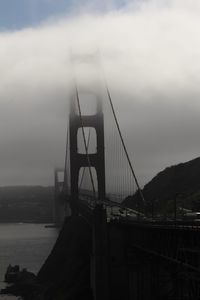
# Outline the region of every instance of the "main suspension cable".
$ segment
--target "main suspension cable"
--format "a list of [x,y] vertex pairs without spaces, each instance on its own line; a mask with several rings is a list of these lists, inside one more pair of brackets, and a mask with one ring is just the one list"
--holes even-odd
[[[102,64],[100,63],[99,65],[101,68],[103,76],[103,80],[106,88],[106,90],[108,97],[111,108],[114,118],[117,128],[120,138],[125,154],[131,171],[132,175],[134,179],[143,204],[145,204],[145,201],[144,196],[141,189],[135,173],[133,167],[127,150],[126,147],[121,130],[119,124],[115,111],[111,96],[110,91],[109,91],[105,75],[104,69]],[[100,57],[100,53],[98,53],[99,55],[99,59]]]
[[143,202],[143,204],[145,204],[145,200],[141,189],[140,187],[135,173],[129,156],[124,140],[122,134],[117,117],[115,111],[111,97],[108,87],[106,83],[105,81],[106,89],[109,101],[114,118],[117,128],[120,138],[123,148],[125,152],[126,157],[134,179],[136,184],[141,198]]
[[62,188],[63,192],[66,192],[68,188],[68,181],[67,183],[68,178],[68,174],[67,170],[68,164],[68,152],[69,148],[68,150],[69,144],[69,131],[67,126],[66,142],[65,160],[64,165],[64,175],[63,186]]

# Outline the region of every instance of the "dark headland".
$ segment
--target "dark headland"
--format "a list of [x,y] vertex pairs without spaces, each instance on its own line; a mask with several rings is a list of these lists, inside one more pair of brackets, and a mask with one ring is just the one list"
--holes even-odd
[[[177,207],[188,209],[194,211],[200,211],[200,157],[194,159],[184,163],[182,163],[168,167],[159,173],[148,183],[144,187],[142,191],[145,199],[147,203],[147,210],[150,214],[153,206],[154,212],[162,215],[172,213],[174,209],[174,201],[176,197],[177,203]],[[138,191],[134,195],[126,198],[123,203],[129,207],[133,208],[137,208],[138,202],[140,201],[140,197]]]

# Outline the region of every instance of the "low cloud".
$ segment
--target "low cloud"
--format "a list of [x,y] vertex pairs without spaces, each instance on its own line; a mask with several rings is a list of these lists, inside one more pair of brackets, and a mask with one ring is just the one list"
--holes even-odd
[[[0,159],[1,163],[0,178],[0,185],[15,184],[52,184],[52,175],[54,166],[63,165],[64,159],[68,106],[72,69],[69,61],[70,53],[91,53],[96,51],[100,54],[101,62],[131,157],[134,159],[134,165],[140,181],[143,184],[149,180],[158,172],[169,165],[192,159],[199,155],[200,144],[199,133],[200,121],[199,117],[200,109],[200,44],[199,40],[200,32],[200,6],[197,0],[188,1],[167,1],[160,5],[158,1],[145,1],[140,4],[128,2],[121,10],[112,10],[106,13],[87,14],[83,13],[77,16],[64,18],[54,21],[50,20],[35,28],[28,28],[20,31],[0,33]],[[81,69],[77,74],[77,80],[81,82],[89,77],[87,69]]]

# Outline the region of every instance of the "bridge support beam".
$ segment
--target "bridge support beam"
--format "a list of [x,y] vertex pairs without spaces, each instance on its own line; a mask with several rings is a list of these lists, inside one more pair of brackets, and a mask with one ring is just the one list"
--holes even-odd
[[91,259],[91,285],[93,292],[94,300],[109,300],[109,274],[108,251],[108,238],[107,227],[106,210],[100,205],[94,209],[93,216],[93,251]]

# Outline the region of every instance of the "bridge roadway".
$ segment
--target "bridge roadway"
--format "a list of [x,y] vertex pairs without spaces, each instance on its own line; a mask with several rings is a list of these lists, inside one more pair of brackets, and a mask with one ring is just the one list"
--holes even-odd
[[[111,216],[109,210],[111,203],[106,202],[94,205],[90,200],[86,199],[77,201],[77,205],[79,212],[94,228],[96,235],[93,239],[97,241],[96,250],[96,269],[103,269],[95,276],[100,277],[97,281],[104,281],[103,287],[107,287],[104,292],[101,284],[101,292],[96,299],[136,299],[140,300],[151,299],[200,299],[200,227],[198,223],[180,222],[168,222],[150,221],[142,219],[142,215],[131,218],[130,213],[126,215],[119,213]],[[105,273],[110,274],[106,280]]]

